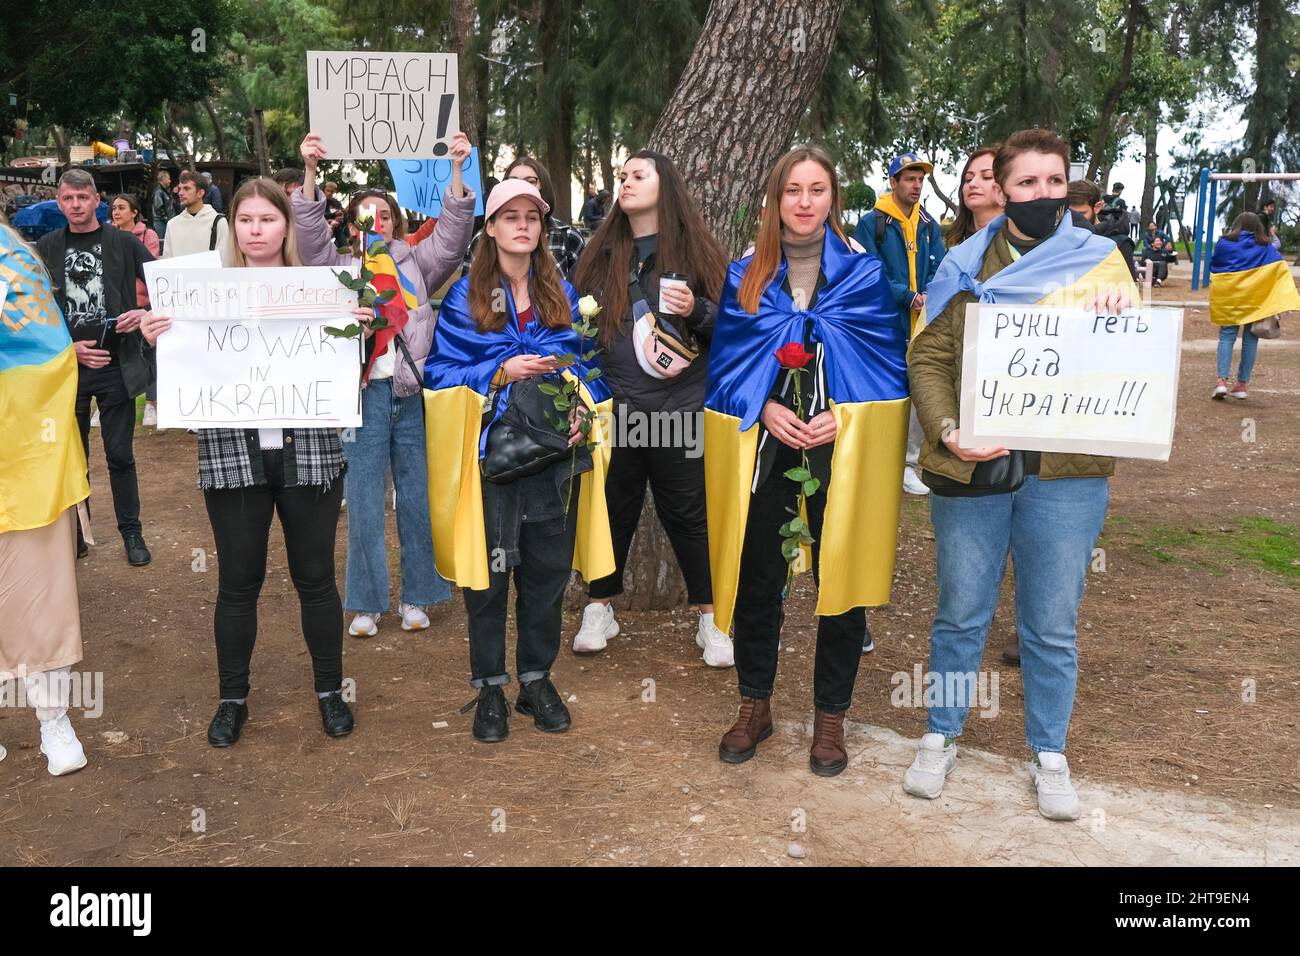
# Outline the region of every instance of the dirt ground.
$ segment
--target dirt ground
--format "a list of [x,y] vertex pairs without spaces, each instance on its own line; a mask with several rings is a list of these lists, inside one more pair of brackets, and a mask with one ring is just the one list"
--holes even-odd
[[[1122,462],[1111,487],[1110,512],[1081,612],[1079,686],[1068,751],[1086,809],[1077,824],[1050,824],[1037,816],[1026,776],[1020,673],[1000,660],[1015,631],[1009,586],[990,637],[984,667],[1000,677],[999,712],[968,721],[961,762],[942,799],[930,804],[903,795],[899,782],[924,725],[924,709],[891,705],[891,675],[927,669],[929,624],[934,608],[933,539],[925,500],[905,501],[893,604],[868,613],[878,649],[863,658],[850,719],[851,768],[833,781],[809,774],[813,621],[811,581],[801,578],[789,608],[774,707],[780,729],[754,760],[738,768],[719,764],[715,748],[737,705],[734,672],[706,668],[693,642],[694,618],[688,611],[620,614],[623,633],[597,658],[561,652],[554,676],[576,719],[568,735],[544,735],[516,715],[505,744],[478,745],[469,734],[466,631],[460,599],[432,611],[429,631],[406,635],[387,617],[374,640],[345,639],[345,673],[355,681],[358,731],[342,741],[323,737],[278,529],[263,597],[248,724],[239,746],[213,751],[204,740],[217,689],[211,624],[218,561],[195,476],[194,436],[140,429],[136,446],[151,567],[129,568],[115,533],[101,447],[92,446],[97,545],[79,566],[86,653],[82,669],[105,675],[102,717],[72,716],[90,757],[88,768],[63,779],[48,776],[31,712],[0,707],[0,864],[783,864],[922,863],[1300,863],[1300,463],[1300,350],[1294,337],[1263,343],[1249,401],[1212,402],[1214,329],[1204,307],[1187,311],[1177,434],[1170,463]],[[1157,299],[1205,298],[1176,277]],[[195,548],[208,550],[207,571],[193,569]],[[565,614],[566,637],[578,627],[575,608]],[[342,525],[337,546],[341,585],[345,541]]]

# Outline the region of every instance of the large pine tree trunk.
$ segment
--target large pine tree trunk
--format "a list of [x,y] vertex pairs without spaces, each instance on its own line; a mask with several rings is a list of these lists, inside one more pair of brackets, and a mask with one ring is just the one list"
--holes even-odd
[[459,76],[460,128],[471,140],[474,145],[482,145],[479,141],[479,102],[477,57],[471,57],[470,48],[476,21],[476,0],[451,0],[450,11],[450,44],[452,52],[457,53],[459,64]]
[[[832,48],[845,0],[805,0],[776,4],[766,0],[713,0],[693,53],[647,145],[669,156],[678,165],[711,228],[723,245],[738,254],[751,241],[766,176],[777,158],[787,149],[816,91]],[[628,607],[647,609],[679,606],[686,598],[685,586],[669,543],[658,521],[649,494],[625,571],[625,600]]]
[[1145,236],[1146,225],[1153,220],[1154,200],[1157,181],[1157,153],[1158,115],[1153,111],[1144,118],[1144,134],[1145,146],[1144,150],[1145,166],[1144,184],[1141,199],[1141,219],[1139,235]]
[[773,163],[787,148],[812,99],[831,51],[845,0],[802,0],[776,4],[766,0],[714,0],[688,63],[651,136],[650,147],[674,158],[719,240],[737,254],[750,241],[764,180]]
[[1137,36],[1146,24],[1146,17],[1141,0],[1129,0],[1126,11],[1124,44],[1119,72],[1104,98],[1101,104],[1090,150],[1090,163],[1085,178],[1092,180],[1101,165],[1107,142],[1116,136],[1116,130],[1112,128],[1112,118],[1120,103],[1120,99],[1130,82]]

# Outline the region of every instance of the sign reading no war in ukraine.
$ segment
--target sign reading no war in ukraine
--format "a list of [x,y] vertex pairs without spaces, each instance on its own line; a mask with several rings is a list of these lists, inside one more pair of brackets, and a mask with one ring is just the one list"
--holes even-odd
[[349,324],[358,298],[326,267],[219,269],[167,264],[165,259],[147,273],[152,310],[173,319],[173,326],[157,342],[159,427],[211,428],[224,427],[345,427],[361,425],[359,401],[360,347],[358,340],[329,336],[324,327],[341,328]]
[[321,137],[329,159],[438,158],[449,154],[450,142],[459,129],[457,55],[444,53],[385,53],[370,51],[307,52],[310,129]]
[[973,303],[967,306],[962,374],[960,435],[962,448],[1001,446],[1016,449],[1168,460],[1173,440],[1181,350],[1183,313],[1178,309],[1144,308],[1116,316],[1097,315],[1085,310]]

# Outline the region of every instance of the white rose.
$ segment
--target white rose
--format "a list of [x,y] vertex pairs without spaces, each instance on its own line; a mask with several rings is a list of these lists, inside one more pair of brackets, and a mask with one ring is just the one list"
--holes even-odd
[[586,319],[591,319],[598,315],[602,310],[594,296],[587,295],[580,298],[578,305],[579,315]]

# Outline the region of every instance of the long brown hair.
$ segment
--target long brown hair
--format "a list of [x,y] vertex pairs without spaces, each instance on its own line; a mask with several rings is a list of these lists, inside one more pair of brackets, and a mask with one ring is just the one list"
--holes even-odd
[[[480,333],[501,331],[511,318],[499,293],[504,292],[496,240],[486,231],[486,223],[470,267],[468,298],[470,312]],[[547,328],[566,328],[572,324],[572,310],[559,270],[549,249],[545,219],[543,215],[538,243],[530,256],[530,303],[535,317]],[[496,214],[487,222],[496,222]]]
[[970,156],[963,167],[958,182],[958,211],[952,222],[943,231],[943,238],[946,246],[953,247],[964,241],[977,231],[973,212],[967,207],[964,196],[964,187],[966,183],[966,175],[972,164],[979,157],[987,155],[996,157],[1001,144],[991,144],[978,147]]
[[1257,243],[1261,245],[1268,245],[1271,241],[1271,237],[1257,214],[1246,212],[1237,216],[1229,230],[1223,234],[1221,238],[1236,242],[1243,234],[1253,234]]
[[[686,274],[693,294],[718,302],[726,275],[729,258],[705,222],[679,171],[668,157],[656,151],[641,148],[628,159],[643,159],[652,162],[659,178],[658,231],[653,273],[655,281],[662,272]],[[629,307],[628,274],[632,263],[634,240],[628,215],[615,203],[587,245],[576,266],[573,283],[580,292],[593,295],[602,305],[598,342],[605,348],[610,348],[625,323]]]
[[826,224],[848,245],[848,240],[842,228],[842,202],[839,184],[833,161],[824,149],[811,145],[801,145],[793,148],[779,159],[769,175],[765,191],[765,203],[753,254],[738,291],[738,302],[747,313],[756,314],[762,293],[775,276],[782,258],[780,209],[783,192],[794,166],[805,161],[817,162],[827,172],[831,185],[831,203]]
[[247,263],[238,243],[235,226],[239,208],[245,200],[255,197],[260,197],[270,202],[286,219],[286,229],[282,252],[285,266],[300,266],[295,224],[290,203],[281,186],[272,179],[265,177],[246,179],[234,193],[228,210],[229,224],[227,238],[230,248],[229,262],[232,267],[245,267]]

